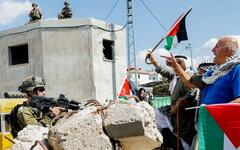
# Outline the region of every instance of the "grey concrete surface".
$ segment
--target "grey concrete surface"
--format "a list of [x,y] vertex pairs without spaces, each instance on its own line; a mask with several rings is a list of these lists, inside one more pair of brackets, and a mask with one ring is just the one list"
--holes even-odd
[[[102,102],[106,99],[115,99],[122,83],[126,75],[126,34],[125,30],[117,32],[107,32],[95,27],[99,27],[108,30],[113,30],[120,29],[121,26],[112,24],[91,18],[87,19],[73,19],[51,20],[44,20],[16,28],[0,32],[0,75],[1,79],[0,90],[0,97],[6,91],[17,91],[17,89],[22,80],[28,76],[35,75],[45,78],[47,85],[46,87],[48,96],[57,97],[61,92],[69,98],[79,101],[84,101],[88,99],[97,99]],[[28,44],[28,56],[29,62],[24,64],[12,65],[9,64],[9,48],[12,46],[22,45],[23,44]],[[114,41],[113,55],[113,60],[109,60],[104,58],[102,42],[104,39]]]
[[32,125],[29,125],[24,128],[24,129],[19,132],[17,137],[18,138],[14,139],[15,145],[14,143],[11,149],[12,150],[28,150],[32,148],[34,148],[31,150],[43,150],[43,149],[38,143],[36,146],[32,146],[34,145],[36,140],[41,141],[47,138],[48,130],[49,129],[44,127]]
[[143,101],[135,104],[128,104],[130,103],[123,104],[121,103],[115,104],[109,107],[106,112],[106,116],[107,116],[104,120],[104,124],[103,124],[107,134],[112,138],[120,141],[122,146],[123,146],[123,149],[130,150],[136,150],[134,149],[143,150],[151,150],[155,148],[160,146],[163,142],[163,139],[161,134],[157,129],[155,121],[155,116],[153,108],[147,103]]
[[50,144],[54,146],[54,150],[112,150],[113,148],[109,138],[103,131],[102,123],[102,119],[100,115],[96,114],[93,113],[96,112],[96,107],[90,107],[73,115],[67,118],[63,118],[54,126],[50,129],[48,137]]

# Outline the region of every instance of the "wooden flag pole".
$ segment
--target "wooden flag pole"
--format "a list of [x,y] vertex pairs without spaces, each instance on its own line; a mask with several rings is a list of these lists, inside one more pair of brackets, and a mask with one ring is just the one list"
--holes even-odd
[[179,112],[180,114],[179,109],[179,105],[177,105],[177,150],[180,150],[180,135],[179,131],[180,129],[180,125],[179,120],[180,122],[179,117]]
[[145,62],[147,64],[151,64],[151,62],[148,62],[149,57],[150,59],[150,54],[153,53],[162,42],[166,37],[162,37],[162,38],[157,44],[151,51],[151,52],[146,55]]

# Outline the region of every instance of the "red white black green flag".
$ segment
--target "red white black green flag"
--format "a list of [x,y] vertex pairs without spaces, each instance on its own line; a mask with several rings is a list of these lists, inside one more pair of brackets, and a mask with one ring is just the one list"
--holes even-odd
[[233,150],[240,149],[240,119],[238,115],[240,114],[240,104],[228,103],[230,104],[216,104],[212,105],[200,106],[199,114],[198,133],[199,150]]
[[168,32],[166,37],[166,41],[167,43],[164,47],[165,49],[169,50],[174,46],[172,45],[178,46],[176,45],[182,41],[187,40],[188,40],[188,38],[187,34],[185,21],[186,17],[192,9],[191,7],[187,12],[182,14],[172,26]]
[[130,80],[126,77],[124,80],[120,89],[120,92],[118,94],[118,98],[119,98],[132,95],[136,95],[137,87],[133,82],[133,81]]

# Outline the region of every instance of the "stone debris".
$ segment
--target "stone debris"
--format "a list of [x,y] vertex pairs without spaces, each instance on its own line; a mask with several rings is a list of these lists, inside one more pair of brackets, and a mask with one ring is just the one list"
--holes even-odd
[[[27,125],[23,130],[19,132],[17,138],[14,139],[15,144],[12,146],[12,150],[27,150],[31,149],[37,140],[40,141],[47,138],[48,132],[48,128],[43,127],[39,126],[31,125]],[[31,150],[43,150],[43,148],[38,144]]]
[[49,132],[49,141],[51,145],[53,145],[54,149],[59,150],[113,150],[112,145],[108,136],[103,132],[102,119],[100,115],[99,114],[95,114],[93,113],[97,111],[96,107],[89,107],[69,117],[70,118],[65,118],[52,127]]
[[[101,115],[95,106],[90,106],[78,112],[73,113],[68,113],[59,119],[56,124],[49,129],[37,126],[28,126],[21,131],[15,140],[16,144],[11,148],[14,150],[29,150],[34,144],[36,140],[41,140],[48,137],[49,144],[51,144],[54,150],[127,150],[151,150],[160,146],[163,141],[162,137],[157,128],[155,122],[155,116],[153,108],[145,102],[140,102],[135,104],[125,103],[116,103],[108,107],[105,111],[104,115]],[[33,150],[42,150],[42,147],[38,143]]]
[[162,136],[158,130],[157,129],[155,122],[155,116],[153,108],[148,104],[144,101],[134,104],[127,104],[129,103],[123,104],[119,103],[111,106],[107,109],[106,114],[107,118],[104,119],[104,126],[108,135],[116,140],[119,140],[124,149],[129,150],[151,150],[155,148],[160,146],[160,145],[163,141]]

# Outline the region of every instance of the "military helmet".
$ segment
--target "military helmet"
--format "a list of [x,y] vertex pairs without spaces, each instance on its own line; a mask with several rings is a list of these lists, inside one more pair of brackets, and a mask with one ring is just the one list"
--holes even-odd
[[23,93],[30,92],[34,90],[36,88],[41,87],[45,87],[46,83],[45,83],[44,79],[43,79],[39,77],[33,76],[29,76],[31,77],[27,77],[18,88],[19,91]]
[[70,4],[66,1],[64,1],[64,5],[68,5]]

